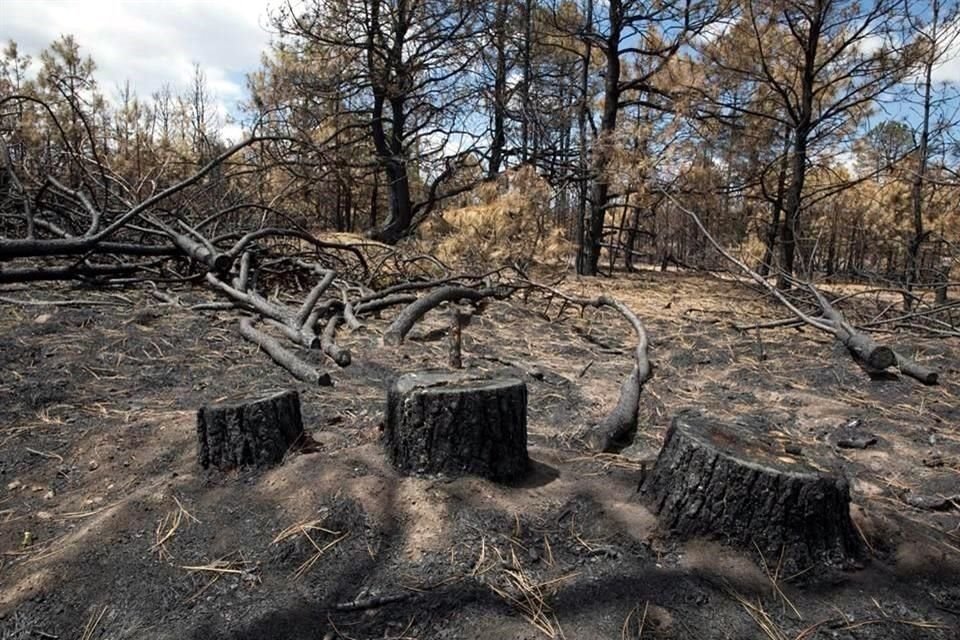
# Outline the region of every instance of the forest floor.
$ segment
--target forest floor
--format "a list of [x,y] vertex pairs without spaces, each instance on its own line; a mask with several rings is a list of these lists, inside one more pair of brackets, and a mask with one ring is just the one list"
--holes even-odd
[[[379,346],[380,324],[339,339],[353,351],[354,364],[343,370],[308,354],[334,377],[335,387],[306,388],[238,336],[236,314],[162,305],[144,290],[95,290],[66,285],[0,288],[0,416],[0,639],[440,639],[630,638],[814,640],[960,638],[960,340],[903,339],[901,346],[941,372],[941,385],[928,388],[908,378],[872,379],[824,334],[790,328],[740,334],[731,324],[784,317],[783,310],[743,284],[706,275],[648,273],[567,283],[571,291],[620,295],[649,326],[654,374],[642,394],[641,426],[635,444],[619,455],[588,455],[572,436],[611,408],[630,365],[634,336],[614,310],[587,311],[582,317],[526,306],[517,300],[494,303],[465,330],[465,366],[521,376],[528,384],[531,477],[512,487],[471,478],[448,481],[400,477],[387,465],[379,440],[386,386],[399,373],[445,365],[444,314],[429,314],[400,348]],[[687,407],[719,416],[758,414],[808,452],[842,465],[851,481],[854,519],[873,556],[860,569],[794,576],[778,576],[775,563],[707,541],[678,542],[657,532],[655,518],[636,499],[641,467],[654,459],[672,416]],[[318,445],[312,453],[294,453],[274,469],[220,474],[196,466],[196,409],[203,404],[261,396],[287,387],[300,389],[306,428]],[[877,440],[864,450],[835,446],[854,430]],[[64,306],[10,304],[10,300],[88,301]],[[918,496],[951,498],[934,509],[914,507]],[[204,290],[183,288],[178,295],[194,303],[210,298]]]

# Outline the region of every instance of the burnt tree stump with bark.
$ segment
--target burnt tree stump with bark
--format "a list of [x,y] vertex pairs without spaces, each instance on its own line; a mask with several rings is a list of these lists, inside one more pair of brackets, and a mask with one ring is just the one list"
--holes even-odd
[[206,406],[199,409],[197,419],[198,447],[198,462],[204,468],[215,466],[222,470],[248,465],[257,466],[267,466],[280,463],[288,450],[304,437],[299,394],[292,389],[260,400],[239,404]]
[[477,475],[496,481],[508,481],[521,477],[529,468],[526,416],[527,404],[527,389],[522,381],[510,378],[493,378],[456,372],[422,372],[400,376],[388,391],[386,424],[384,438],[386,449],[394,467],[406,475],[438,475],[450,477]]
[[743,423],[723,423],[694,412],[687,412],[676,417],[667,432],[664,444],[653,468],[645,477],[640,489],[643,497],[657,514],[661,527],[683,538],[711,537],[761,554],[768,566],[780,566],[787,571],[800,571],[817,564],[848,565],[860,557],[860,543],[849,514],[849,486],[844,478],[818,471],[798,457],[784,454],[784,444],[762,425],[747,426]]

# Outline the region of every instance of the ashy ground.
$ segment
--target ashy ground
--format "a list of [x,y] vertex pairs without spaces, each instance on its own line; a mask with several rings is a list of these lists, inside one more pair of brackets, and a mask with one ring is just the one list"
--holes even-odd
[[[379,441],[386,385],[402,372],[444,366],[442,314],[429,315],[401,348],[383,348],[377,339],[388,321],[340,338],[355,356],[353,366],[332,372],[333,388],[305,388],[238,337],[236,315],[160,304],[146,289],[101,291],[67,286],[0,289],[0,411],[0,639],[419,639],[624,638],[826,640],[960,639],[960,341],[886,336],[943,373],[940,386],[926,387],[904,378],[872,379],[823,334],[795,329],[740,333],[731,324],[782,317],[782,311],[745,286],[706,275],[646,274],[569,284],[572,290],[593,294],[604,290],[624,298],[650,327],[654,376],[643,392],[642,424],[635,444],[620,455],[589,455],[572,436],[609,409],[631,364],[632,335],[614,311],[588,311],[582,316],[514,301],[494,303],[466,329],[466,366],[522,376],[529,386],[531,476],[518,486],[499,486],[474,478],[446,481],[400,477],[387,466]],[[776,558],[761,559],[705,541],[680,543],[656,532],[656,520],[636,499],[641,467],[653,460],[672,415],[690,407],[718,416],[759,415],[809,453],[841,466],[852,482],[854,519],[873,557],[860,569],[798,576],[779,575]],[[281,466],[261,472],[205,473],[195,463],[195,414],[202,404],[256,397],[287,388],[299,388],[314,451],[291,454]],[[839,439],[877,438],[865,449],[837,447]],[[186,301],[202,302],[209,294],[185,288],[177,293]],[[69,305],[15,305],[8,301],[75,301]]]

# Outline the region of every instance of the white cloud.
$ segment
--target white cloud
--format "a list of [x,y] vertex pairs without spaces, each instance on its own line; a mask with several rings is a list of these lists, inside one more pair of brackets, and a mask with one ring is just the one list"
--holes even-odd
[[870,34],[861,39],[858,44],[858,48],[864,56],[872,56],[881,50],[882,47],[887,43],[887,39],[878,34]]
[[[953,38],[951,45],[942,58],[942,62],[932,70],[932,79],[936,82],[949,82],[960,83],[960,33],[956,33]],[[960,19],[949,26],[947,30],[955,32],[960,31]]]
[[728,19],[723,19],[712,22],[704,27],[702,31],[695,36],[693,40],[694,45],[705,46],[712,44],[721,38],[725,36],[734,25],[734,22]]
[[97,65],[96,76],[103,92],[109,96],[128,80],[139,96],[146,97],[167,83],[178,92],[190,86],[194,63],[198,63],[206,74],[208,87],[218,101],[217,110],[222,114],[235,113],[237,102],[245,96],[245,75],[257,67],[271,36],[265,28],[269,0],[0,0],[0,41],[16,40],[22,53],[34,56],[62,35],[73,34],[85,55],[89,54]]

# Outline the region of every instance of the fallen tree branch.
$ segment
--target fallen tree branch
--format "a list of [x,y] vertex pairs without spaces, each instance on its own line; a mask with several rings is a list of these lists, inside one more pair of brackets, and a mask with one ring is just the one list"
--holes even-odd
[[315,267],[315,271],[322,276],[321,280],[315,285],[306,298],[294,319],[295,323],[299,326],[304,326],[318,302],[322,294],[329,288],[336,276],[335,270],[326,270]]
[[342,293],[343,307],[343,317],[352,332],[362,330],[364,326],[359,320],[356,315],[352,302],[349,301],[347,292],[345,289]]
[[624,303],[610,296],[602,295],[595,298],[587,298],[569,295],[555,288],[530,281],[525,281],[528,286],[545,291],[554,296],[559,297],[568,303],[581,307],[609,307],[617,311],[631,326],[637,337],[637,344],[634,355],[634,367],[621,385],[617,402],[612,410],[598,423],[583,430],[581,435],[591,449],[603,452],[609,452],[618,450],[629,444],[638,427],[639,415],[639,404],[643,386],[652,377],[652,369],[649,359],[649,338],[644,325],[637,315]]
[[463,300],[478,301],[488,297],[502,298],[510,294],[504,294],[493,288],[477,289],[459,286],[445,286],[417,299],[402,310],[383,335],[384,344],[395,346],[401,344],[416,322],[428,312],[444,302],[451,302]]
[[188,256],[199,263],[204,265],[208,270],[221,274],[227,273],[232,267],[234,260],[232,256],[222,253],[218,253],[209,242],[200,242],[186,235],[179,233],[154,217],[145,215],[144,218],[164,231],[170,239],[172,243]]
[[883,370],[897,363],[901,372],[926,384],[936,384],[938,376],[935,372],[895,353],[892,349],[878,344],[865,334],[856,331],[843,317],[822,295],[811,282],[803,282],[815,295],[826,319],[816,319],[801,311],[778,289],[743,262],[725,250],[708,231],[696,213],[680,204],[668,191],[660,190],[672,202],[675,207],[691,219],[711,245],[725,258],[736,265],[753,280],[759,284],[773,295],[801,320],[811,326],[832,334],[840,341],[858,358],[874,370]]
[[214,158],[193,174],[130,208],[105,227],[100,228],[96,233],[79,237],[44,239],[31,238],[21,239],[10,239],[0,238],[0,261],[23,257],[61,256],[82,254],[99,247],[106,239],[161,202],[195,184],[233,155],[252,144],[263,141],[286,139],[278,136],[259,136],[249,138],[234,145]]
[[638,341],[635,353],[635,364],[630,374],[621,386],[619,398],[613,410],[599,423],[588,432],[587,440],[592,449],[604,452],[615,451],[622,440],[635,432],[638,426],[639,402],[643,386],[653,373],[648,356],[649,341],[645,327],[633,311],[620,301],[607,296],[599,296],[594,306],[608,306],[617,310],[632,326],[637,336]]
[[938,384],[939,374],[936,370],[921,365],[915,361],[895,353],[896,362],[897,366],[902,373],[928,385],[934,385]]
[[369,268],[365,258],[360,250],[351,245],[320,240],[308,232],[296,229],[289,229],[270,227],[266,227],[245,234],[225,253],[234,259],[242,253],[248,245],[257,240],[272,237],[293,237],[304,241],[319,249],[330,249],[346,251],[355,255],[365,274]]
[[335,336],[337,328],[343,319],[341,315],[337,314],[330,318],[327,323],[321,336],[321,349],[341,367],[345,367],[349,365],[352,359],[349,351],[338,346],[335,342]]
[[877,344],[874,340],[864,333],[857,332],[845,319],[826,299],[814,285],[808,284],[808,288],[813,293],[827,318],[831,321],[833,333],[854,355],[871,369],[879,371],[894,365],[897,359],[893,351],[888,347]]
[[302,381],[321,386],[332,386],[332,381],[328,373],[321,372],[298,358],[291,352],[286,349],[274,338],[254,327],[252,319],[247,317],[240,320],[239,329],[241,335],[249,341],[255,343],[278,364]]
[[308,349],[317,349],[321,348],[321,340],[313,331],[306,329],[296,329],[282,322],[272,318],[265,318],[266,322],[280,330],[292,341]]
[[45,281],[71,280],[87,278],[98,278],[120,276],[128,276],[136,273],[141,269],[141,265],[127,264],[129,265],[75,265],[54,267],[0,268],[0,284]]
[[236,303],[238,303],[248,309],[256,312],[263,316],[270,318],[291,326],[290,315],[286,310],[270,302],[254,292],[244,292],[237,289],[224,282],[210,271],[205,276],[206,281],[214,287],[229,297]]

